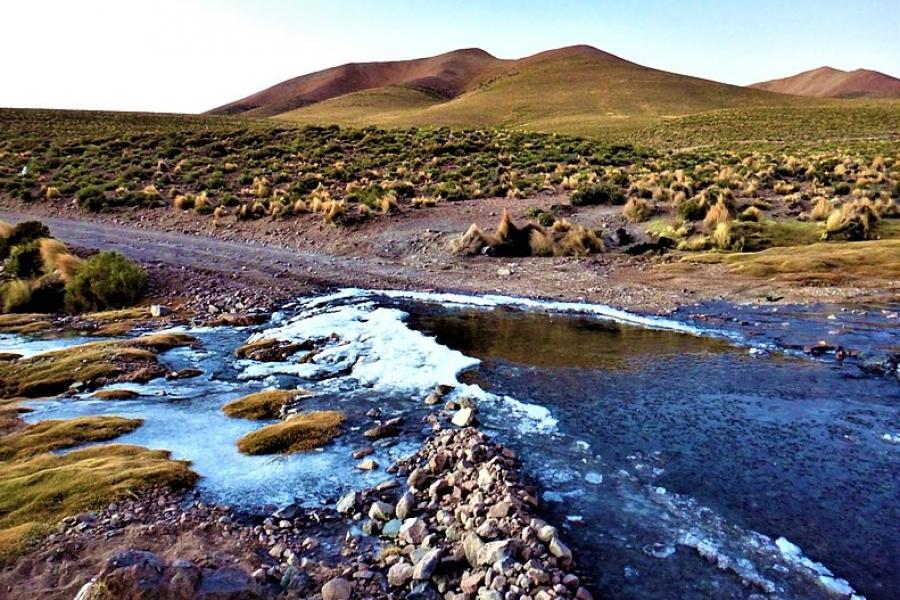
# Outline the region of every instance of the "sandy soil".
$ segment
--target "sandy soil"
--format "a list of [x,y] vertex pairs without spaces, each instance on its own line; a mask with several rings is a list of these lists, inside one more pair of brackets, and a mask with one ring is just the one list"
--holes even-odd
[[[216,224],[213,218],[167,208],[86,215],[68,205],[40,203],[26,208],[7,200],[0,202],[0,219],[12,222],[38,217],[49,225],[56,237],[80,247],[118,250],[148,265],[169,281],[169,293],[202,302],[219,297],[230,299],[246,296],[244,304],[277,299],[328,287],[347,286],[494,293],[595,302],[643,312],[663,313],[683,305],[717,298],[738,302],[765,302],[775,296],[786,302],[858,302],[897,299],[900,285],[886,286],[882,282],[859,287],[801,287],[773,280],[737,277],[720,265],[695,265],[682,262],[677,252],[662,256],[631,257],[615,249],[590,257],[521,258],[463,257],[452,255],[447,248],[449,241],[474,222],[490,230],[507,207],[515,220],[524,221],[525,204],[520,201],[496,198],[438,204],[435,208],[414,210],[340,227],[325,224],[316,216],[238,221],[230,216]],[[578,211],[578,221],[604,227],[610,234],[623,225],[619,209],[596,207]],[[562,197],[545,196],[528,201],[528,206],[561,205]]]

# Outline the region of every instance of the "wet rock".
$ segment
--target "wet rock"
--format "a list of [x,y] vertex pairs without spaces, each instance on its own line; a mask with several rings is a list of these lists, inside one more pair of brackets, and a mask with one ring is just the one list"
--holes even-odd
[[185,368],[180,370],[167,373],[166,375],[166,379],[171,380],[178,380],[192,378],[197,377],[203,374],[202,370],[195,368]]
[[300,569],[293,566],[289,566],[285,570],[280,583],[283,590],[302,594],[310,589],[311,583],[310,577]]
[[453,415],[451,422],[458,427],[466,427],[470,426],[475,422],[474,409],[470,408],[462,408]]
[[218,600],[230,599],[237,600],[244,598],[257,598],[261,597],[255,590],[253,583],[249,575],[241,569],[234,567],[222,567],[203,577],[199,588],[196,593],[196,598],[214,598]]
[[300,512],[300,507],[295,504],[290,504],[274,512],[272,516],[276,519],[286,519],[288,520],[296,518]]
[[358,499],[358,495],[355,490],[346,493],[337,501],[336,508],[337,512],[344,514],[352,513],[356,506]]
[[387,521],[382,528],[382,536],[390,538],[396,538],[401,533],[402,527],[402,521],[399,519],[392,519]]
[[363,433],[364,436],[370,439],[376,440],[399,435],[401,431],[402,417],[396,417],[376,425]]
[[550,542],[548,547],[551,554],[559,559],[563,565],[568,565],[572,560],[572,555],[571,551],[558,537],[554,537]]
[[356,465],[356,468],[363,471],[370,471],[374,470],[378,468],[378,463],[373,459],[366,459]]
[[374,448],[367,447],[365,448],[361,448],[354,451],[351,456],[355,459],[360,459],[370,455],[374,453]]
[[322,600],[349,600],[351,597],[352,589],[350,583],[345,579],[339,577],[330,580],[324,584],[321,590]]
[[402,561],[393,565],[388,571],[387,575],[388,583],[393,587],[403,587],[412,579],[413,575],[414,567],[406,562]]
[[428,473],[420,468],[415,468],[409,475],[407,481],[407,485],[412,488],[422,488],[426,482],[428,478]]

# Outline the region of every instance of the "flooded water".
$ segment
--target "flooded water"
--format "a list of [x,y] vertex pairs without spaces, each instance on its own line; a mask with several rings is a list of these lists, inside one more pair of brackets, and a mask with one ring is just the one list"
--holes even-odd
[[[513,298],[343,290],[330,296],[300,300],[261,328],[188,330],[204,343],[200,350],[179,349],[162,356],[172,367],[197,366],[205,372],[200,378],[127,387],[143,394],[136,400],[100,402],[84,396],[32,403],[31,421],[95,414],[139,415],[147,423],[119,441],[172,450],[175,457],[190,459],[201,476],[200,489],[208,498],[252,508],[298,500],[311,505],[386,478],[383,470],[365,474],[357,470],[349,452],[365,444],[360,432],[370,423],[364,412],[376,406],[387,416],[405,415],[405,431],[399,442],[379,444],[375,458],[383,466],[415,450],[424,435],[422,398],[437,382],[455,385],[455,395],[477,398],[484,429],[519,452],[528,474],[542,487],[547,518],[566,529],[587,580],[609,597],[653,599],[714,598],[895,598],[900,585],[900,383],[887,377],[862,376],[856,366],[798,356],[793,347],[841,333],[843,345],[875,354],[900,350],[900,336],[889,306],[848,314],[781,307],[778,312],[720,305],[697,307],[668,319],[632,315],[600,306],[537,302]],[[220,407],[229,400],[271,386],[308,388],[316,394],[306,407],[343,409],[349,418],[347,432],[322,451],[277,458],[243,456],[236,451],[235,439],[262,424],[224,417]],[[255,363],[234,358],[234,349],[246,340],[265,337],[293,340],[323,339],[324,348],[311,362]],[[47,344],[7,335],[0,346],[30,352],[47,349]]]

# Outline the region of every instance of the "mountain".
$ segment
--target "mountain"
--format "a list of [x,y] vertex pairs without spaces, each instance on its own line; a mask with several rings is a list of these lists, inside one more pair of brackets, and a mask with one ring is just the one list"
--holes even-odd
[[459,50],[428,58],[405,61],[348,64],[295,78],[238,101],[210,111],[214,114],[268,116],[299,123],[398,126],[514,127],[571,133],[585,133],[599,129],[646,122],[655,118],[685,115],[708,110],[802,103],[802,99],[651,69],[584,44],[548,51],[520,59],[500,59],[480,49]]
[[875,71],[862,69],[844,71],[826,66],[789,77],[753,84],[752,88],[787,94],[805,96],[839,98],[900,98],[900,79]]

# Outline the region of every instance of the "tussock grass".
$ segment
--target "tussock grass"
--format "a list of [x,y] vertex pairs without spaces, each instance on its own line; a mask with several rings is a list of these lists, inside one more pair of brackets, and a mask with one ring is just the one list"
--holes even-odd
[[10,558],[23,549],[28,541],[45,533],[65,517],[89,510],[101,508],[118,499],[152,487],[164,486],[176,489],[186,489],[194,485],[198,477],[189,467],[189,462],[171,460],[169,452],[126,445],[102,445],[80,449],[61,455],[46,453],[0,464],[0,558]]
[[245,454],[256,455],[281,453],[286,454],[315,449],[325,444],[338,435],[345,418],[342,413],[334,411],[318,411],[294,416],[280,423],[267,426],[242,436],[237,443],[239,451]]
[[126,389],[107,389],[96,391],[93,395],[93,397],[103,400],[130,400],[139,397],[140,394],[134,391]]
[[15,279],[5,283],[0,286],[0,301],[2,301],[2,311],[5,313],[19,312],[26,309],[29,306],[32,296],[31,286],[27,281],[19,279]]
[[56,239],[50,238],[42,238],[39,242],[39,250],[44,273],[48,274],[52,273],[58,269],[58,261],[61,256],[69,255],[67,246]]
[[556,220],[549,231],[538,223],[528,223],[524,226],[516,226],[512,221],[509,212],[505,209],[495,232],[491,234],[483,232],[476,224],[472,224],[463,235],[451,241],[450,248],[453,253],[474,255],[488,250],[491,255],[499,256],[584,256],[589,254],[603,252],[605,248],[602,240],[596,232],[582,225],[574,225],[563,219]]
[[623,214],[626,220],[633,223],[642,222],[648,220],[652,213],[652,208],[647,200],[637,197],[633,197],[628,200],[623,208]]
[[257,420],[273,419],[278,418],[282,407],[297,398],[310,395],[308,391],[300,389],[292,390],[267,390],[248,395],[225,404],[222,409],[225,414],[230,417]]
[[834,204],[825,197],[819,197],[810,211],[810,218],[815,221],[823,221],[827,219],[834,209]]
[[135,430],[143,424],[142,419],[130,419],[114,416],[93,416],[64,420],[47,420],[28,425],[19,430],[0,438],[0,461],[12,460],[26,458],[42,453],[70,447],[89,442],[110,440]]
[[7,333],[11,333],[23,335],[32,335],[46,330],[52,327],[51,319],[47,315],[38,313],[21,313],[17,314],[0,314],[0,331]]

